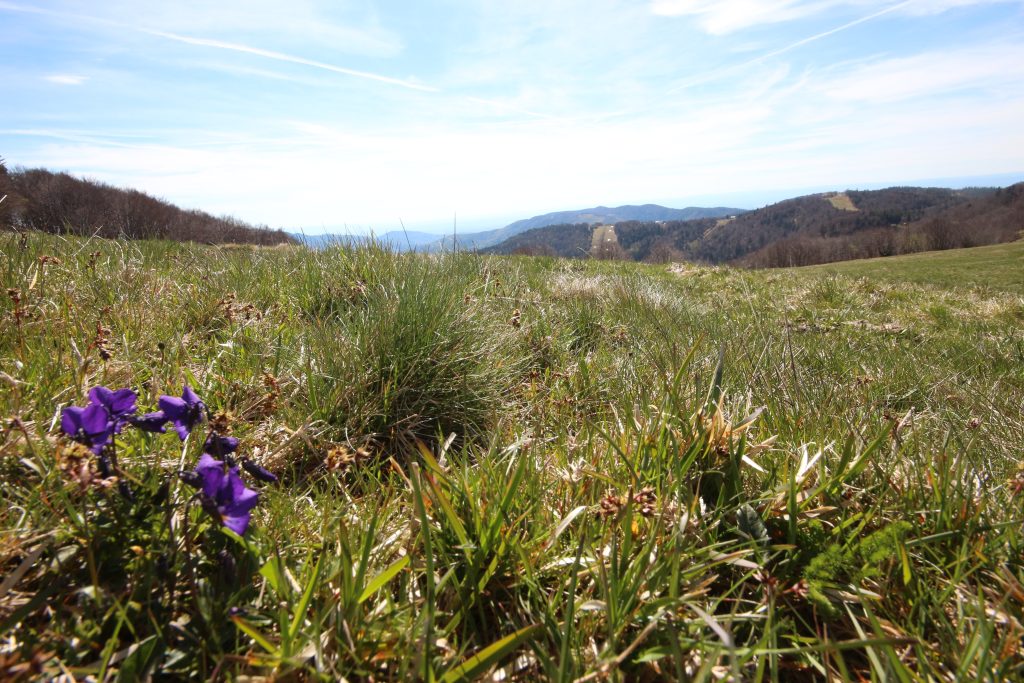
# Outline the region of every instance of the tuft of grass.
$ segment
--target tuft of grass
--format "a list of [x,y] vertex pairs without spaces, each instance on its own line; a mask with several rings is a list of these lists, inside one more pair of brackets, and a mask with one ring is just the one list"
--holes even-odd
[[507,397],[519,379],[526,359],[519,351],[509,320],[502,320],[487,304],[488,297],[495,296],[493,284],[482,280],[482,262],[472,258],[443,258],[435,260],[387,252],[371,247],[369,252],[353,254],[352,258],[371,260],[369,278],[351,283],[351,299],[343,309],[335,302],[336,313],[318,319],[309,340],[306,384],[312,415],[334,428],[338,438],[360,437],[389,444],[399,442],[409,449],[416,440],[443,440],[452,433],[461,439],[486,440],[502,412],[516,410]]

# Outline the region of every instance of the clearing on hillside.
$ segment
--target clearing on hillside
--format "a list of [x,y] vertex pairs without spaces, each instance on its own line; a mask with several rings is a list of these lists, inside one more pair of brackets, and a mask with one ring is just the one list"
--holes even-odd
[[860,210],[855,205],[849,195],[845,193],[834,193],[830,194],[825,197],[834,208],[845,211],[856,212]]
[[614,227],[610,225],[600,225],[595,228],[592,237],[591,249],[596,252],[603,246],[614,244],[618,245],[618,242]]

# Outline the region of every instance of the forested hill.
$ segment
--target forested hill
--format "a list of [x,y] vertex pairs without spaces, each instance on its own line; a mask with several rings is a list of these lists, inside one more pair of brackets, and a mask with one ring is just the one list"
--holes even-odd
[[820,226],[805,226],[767,244],[756,251],[745,253],[740,263],[756,267],[798,266],[926,251],[978,246],[1013,241],[1019,238],[1024,230],[1024,182],[1005,188],[976,188],[958,191],[895,188],[882,194],[850,192],[846,193],[860,210],[861,222],[853,215],[846,221],[822,221]]
[[284,231],[253,226],[231,217],[216,217],[202,211],[182,209],[170,203],[139,191],[114,187],[103,183],[39,169],[7,169],[0,159],[0,197],[6,197],[0,204],[0,229],[32,229],[46,232],[137,239],[161,239],[207,243],[239,243],[269,245],[294,242]]
[[517,254],[539,256],[557,256],[565,258],[582,258],[588,256],[591,246],[593,227],[590,223],[567,223],[531,229],[513,236],[499,244],[479,250],[483,253],[504,254]]
[[[799,265],[1013,241],[1024,228],[1024,183],[1003,189],[977,188],[958,190],[939,188],[894,187],[882,190],[835,192],[796,197],[730,218],[681,221],[624,221],[615,223],[617,245],[604,251],[603,256],[655,262],[687,260],[714,263],[729,262],[758,267]],[[497,253],[529,253],[579,257],[590,243],[577,225],[548,227],[526,232],[489,250]]]

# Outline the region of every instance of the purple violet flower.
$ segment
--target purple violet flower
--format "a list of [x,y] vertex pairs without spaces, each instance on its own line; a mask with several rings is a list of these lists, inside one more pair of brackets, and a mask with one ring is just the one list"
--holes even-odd
[[118,435],[124,426],[136,412],[136,405],[137,395],[130,389],[126,388],[114,391],[104,386],[96,386],[89,393],[90,404],[104,407],[108,412],[113,423],[113,432]]
[[257,504],[259,493],[246,488],[239,475],[237,467],[226,468],[224,462],[215,459],[205,452],[200,458],[195,469],[196,477],[182,478],[188,483],[194,485],[198,484],[202,488],[204,507],[217,517],[223,525],[239,535],[244,535],[249,523],[252,508]]
[[184,385],[181,398],[163,395],[159,398],[158,403],[161,412],[166,416],[167,420],[173,423],[180,439],[184,441],[194,426],[202,422],[205,416],[206,406],[199,397],[188,385]]
[[241,460],[241,467],[250,475],[257,480],[267,483],[274,483],[278,482],[278,477],[267,469],[247,458]]
[[239,441],[236,437],[224,436],[212,431],[204,444],[203,451],[215,456],[224,456],[234,452],[238,449]]
[[61,420],[62,430],[71,438],[91,448],[94,453],[99,454],[110,441],[114,432],[114,425],[106,408],[101,405],[92,404],[84,408],[77,406],[69,406],[63,409]]
[[166,430],[164,426],[169,418],[161,411],[157,411],[144,414],[141,416],[132,418],[130,423],[134,426],[144,431],[155,433],[164,433]]

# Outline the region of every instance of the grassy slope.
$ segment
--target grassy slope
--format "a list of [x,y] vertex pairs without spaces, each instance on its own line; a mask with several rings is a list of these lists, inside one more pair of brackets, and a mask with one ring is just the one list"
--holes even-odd
[[[887,277],[849,277],[815,270],[750,272],[721,268],[665,269],[628,264],[471,256],[410,256],[377,251],[229,250],[154,243],[85,242],[0,235],[0,285],[19,292],[4,303],[0,342],[3,489],[1,567],[14,580],[0,590],[0,629],[13,639],[4,667],[30,661],[51,674],[65,667],[80,675],[119,669],[129,678],[150,666],[182,676],[317,669],[326,678],[476,677],[499,666],[526,679],[568,680],[604,671],[618,679],[731,675],[745,679],[882,676],[968,678],[1024,676],[1019,636],[1024,619],[1022,499],[1014,483],[1024,437],[1024,301],[1001,288],[1001,271],[972,268],[971,288],[896,284]],[[117,442],[122,471],[137,500],[73,481],[54,426],[61,406],[78,402],[93,384],[136,387],[143,409],[192,383],[212,408],[231,410],[242,451],[282,474],[282,485],[265,488],[245,544],[223,534],[176,483],[164,502],[160,487],[179,466],[196,462],[200,440],[125,432]],[[460,436],[446,451],[432,436],[439,431]]]
[[824,273],[835,273],[851,277],[867,277],[881,281],[929,284],[946,287],[959,286],[990,287],[994,289],[1024,294],[1024,241],[965,249],[921,253],[899,257],[858,260],[808,267],[807,272]]

